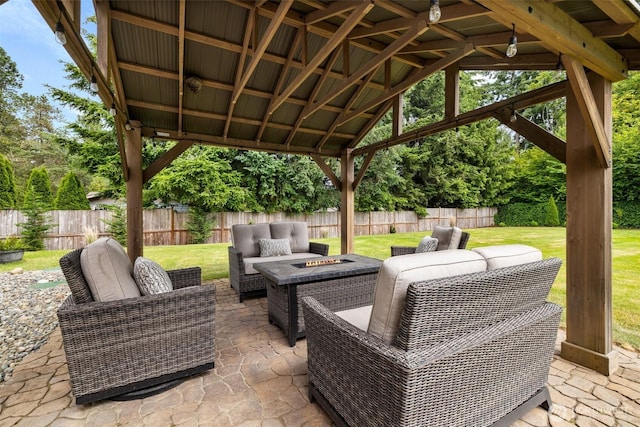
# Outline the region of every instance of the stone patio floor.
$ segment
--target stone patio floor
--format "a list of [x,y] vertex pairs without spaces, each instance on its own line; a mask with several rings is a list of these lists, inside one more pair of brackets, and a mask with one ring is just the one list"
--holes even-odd
[[[250,299],[241,304],[226,280],[216,280],[217,294],[216,317],[216,368],[188,379],[177,387],[158,395],[139,400],[125,402],[107,401],[81,406],[76,406],[70,389],[68,372],[59,329],[53,332],[47,344],[21,361],[10,378],[0,385],[0,427],[11,426],[216,426],[330,426],[331,422],[319,405],[309,403],[307,396],[306,340],[302,339],[291,349],[282,331],[267,322],[267,298]],[[549,377],[553,408],[550,414],[538,408],[525,415],[515,426],[640,426],[640,359],[638,353],[617,348],[620,353],[620,368],[615,376],[607,377],[577,366],[555,355]],[[559,330],[558,345],[564,338],[564,331]]]

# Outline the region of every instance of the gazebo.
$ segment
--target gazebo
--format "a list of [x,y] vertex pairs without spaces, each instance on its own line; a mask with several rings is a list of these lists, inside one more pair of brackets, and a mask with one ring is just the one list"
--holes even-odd
[[[495,118],[567,165],[567,338],[562,344],[562,357],[608,375],[616,369],[616,354],[612,350],[611,254],[612,200],[611,148],[611,84],[640,68],[640,6],[636,0],[561,0],[547,1],[525,0],[337,0],[236,0],[202,1],[180,0],[94,0],[97,22],[97,60],[80,37],[80,2],[69,0],[32,0],[52,30],[66,40],[65,48],[84,74],[95,83],[99,97],[115,111],[123,174],[127,183],[128,253],[132,259],[142,254],[142,185],[195,143],[311,156],[341,193],[341,251],[353,252],[354,220],[354,192],[376,151],[481,120]],[[458,81],[460,70],[553,70],[561,63],[568,79],[476,110],[460,113]],[[446,103],[443,119],[403,134],[402,94],[415,83],[444,70]],[[565,142],[516,113],[522,108],[566,96],[567,136]],[[141,159],[142,136],[177,141],[177,145],[144,170]],[[388,110],[394,112],[392,137],[364,147],[358,143]],[[340,158],[341,170],[337,176],[324,159]],[[355,171],[354,158],[364,156],[363,166]]]

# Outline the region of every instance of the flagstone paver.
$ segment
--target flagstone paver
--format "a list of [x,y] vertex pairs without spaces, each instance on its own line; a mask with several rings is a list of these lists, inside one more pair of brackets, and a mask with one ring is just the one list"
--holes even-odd
[[[213,427],[238,426],[280,427],[285,426],[331,426],[329,418],[317,404],[309,403],[306,357],[306,340],[300,339],[292,349],[281,331],[267,321],[267,298],[251,299],[239,303],[227,280],[217,280],[216,325],[216,368],[186,380],[177,387],[158,395],[139,400],[119,402],[109,400],[81,406],[76,405],[73,397],[59,329],[54,330],[45,346],[27,356],[16,366],[12,375],[0,384],[0,427],[146,426]],[[621,369],[614,375],[607,377],[554,356],[549,377],[550,394],[554,403],[550,414],[538,407],[526,415],[513,426],[530,427],[607,426],[640,427],[640,359],[638,353],[625,349],[619,349]],[[558,345],[564,338],[564,332],[559,330]]]

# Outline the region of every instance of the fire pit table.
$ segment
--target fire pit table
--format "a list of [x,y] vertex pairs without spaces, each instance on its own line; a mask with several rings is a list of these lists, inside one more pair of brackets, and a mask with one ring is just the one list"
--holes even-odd
[[311,296],[333,311],[346,310],[372,304],[375,283],[378,271],[382,263],[381,260],[354,254],[336,256],[271,262],[254,264],[254,268],[267,278],[268,313],[269,321],[280,327],[288,338],[290,346],[294,346],[297,339],[305,336],[304,319],[299,303],[302,297]]

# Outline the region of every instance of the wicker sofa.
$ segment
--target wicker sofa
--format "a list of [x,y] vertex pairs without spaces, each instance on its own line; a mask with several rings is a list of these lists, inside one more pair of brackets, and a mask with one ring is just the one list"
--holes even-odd
[[[303,299],[307,341],[310,401],[317,400],[338,426],[466,426],[509,425],[538,404],[548,409],[551,403],[546,384],[561,312],[560,307],[545,300],[562,262],[556,258],[530,262],[532,255],[502,256],[500,248],[492,247],[485,251],[446,251],[415,254],[386,259],[378,275],[373,305],[363,319],[364,308],[337,313],[332,312],[309,296]],[[381,318],[391,319],[392,327],[380,323]],[[382,290],[384,280],[394,284]]]
[[[432,232],[431,237],[438,239],[436,250],[461,249],[465,249],[470,238],[470,234],[456,227],[452,227],[436,226]],[[416,246],[391,246],[391,256],[397,256],[415,253],[417,248]]]
[[[239,301],[243,302],[246,297],[266,295],[266,278],[253,268],[253,264],[267,262],[274,260],[300,259],[313,257],[328,256],[329,245],[309,241],[308,234],[308,228],[306,222],[275,222],[268,224],[238,224],[232,226],[232,246],[228,246],[230,285],[235,289],[239,296]],[[259,243],[260,239],[288,239],[290,243],[291,254],[278,256],[262,256]]]
[[125,399],[140,398],[162,391],[185,377],[213,368],[215,356],[214,321],[215,286],[201,286],[201,272],[199,267],[167,271],[174,290],[166,293],[100,302],[94,301],[81,264],[81,256],[85,247],[64,255],[60,260],[60,265],[72,292],[57,311],[72,389],[78,405],[108,398]]

